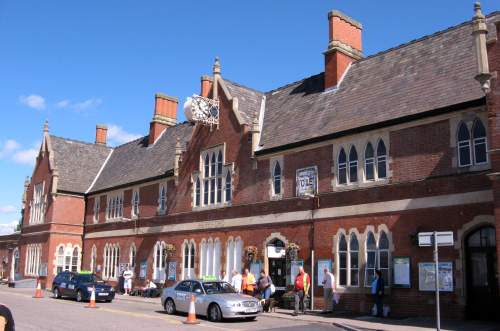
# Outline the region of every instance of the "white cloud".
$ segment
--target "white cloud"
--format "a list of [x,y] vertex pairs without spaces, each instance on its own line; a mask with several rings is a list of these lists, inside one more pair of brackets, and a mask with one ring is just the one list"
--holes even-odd
[[15,221],[17,220],[5,223],[0,223],[0,235],[6,235],[14,233],[16,228],[19,223],[19,221]]
[[0,214],[8,214],[13,213],[18,210],[17,209],[15,206],[9,205],[3,205],[5,206],[0,206]]
[[72,109],[73,107],[77,112],[81,112],[91,108],[93,108],[97,107],[102,104],[102,99],[93,97],[82,102],[76,103],[72,105]]
[[56,103],[56,107],[61,108],[67,108],[70,104],[70,100],[66,99],[65,99],[63,100],[62,100]]
[[20,96],[19,99],[20,103],[26,106],[34,109],[41,110],[46,108],[46,104],[45,100],[42,96],[33,94],[32,95],[26,96]]
[[127,132],[121,127],[113,124],[109,124],[111,125],[108,125],[108,140],[111,145],[121,144],[137,139],[141,137],[141,135]]
[[0,143],[0,158],[4,158],[10,156],[12,153],[20,148],[20,144],[16,141],[12,139],[8,139],[10,140],[6,140],[4,143]]
[[37,156],[39,151],[38,148],[28,148],[30,149],[20,150],[18,151],[12,155],[12,160],[17,163],[25,165],[34,165]]
[[32,166],[35,162],[36,156],[38,155],[40,143],[39,141],[34,143],[31,148],[23,148],[16,140],[8,139],[4,143],[0,143],[0,159],[9,159],[19,164]]

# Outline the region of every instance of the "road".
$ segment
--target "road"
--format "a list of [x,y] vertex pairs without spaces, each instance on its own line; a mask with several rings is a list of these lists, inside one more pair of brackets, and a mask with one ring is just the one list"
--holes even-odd
[[41,299],[32,299],[33,289],[12,289],[2,285],[0,289],[0,303],[4,304],[10,308],[14,316],[17,331],[25,331],[68,330],[74,331],[103,330],[131,331],[136,330],[170,330],[175,331],[192,330],[217,331],[258,330],[279,331],[283,330],[298,331],[306,330],[317,331],[342,331],[332,325],[316,323],[310,323],[260,315],[256,321],[248,322],[235,321],[219,323],[213,323],[203,319],[199,325],[185,325],[181,323],[187,317],[166,315],[162,310],[160,304],[156,305],[146,302],[124,300],[119,297],[111,303],[98,303],[99,309],[84,309],[85,304],[66,299],[55,299],[45,292],[45,297]]

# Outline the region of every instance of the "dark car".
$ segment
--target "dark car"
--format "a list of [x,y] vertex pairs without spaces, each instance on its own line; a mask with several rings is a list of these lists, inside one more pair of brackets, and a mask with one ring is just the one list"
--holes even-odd
[[113,287],[107,284],[100,278],[96,275],[91,273],[79,273],[64,271],[57,275],[52,284],[52,291],[55,298],[68,297],[75,298],[78,302],[90,300],[92,289],[95,288],[95,297],[96,301],[102,301],[111,302],[115,296],[115,291]]

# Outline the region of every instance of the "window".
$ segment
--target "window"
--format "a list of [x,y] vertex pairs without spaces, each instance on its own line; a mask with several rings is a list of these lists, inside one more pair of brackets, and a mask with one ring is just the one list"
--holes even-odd
[[136,262],[136,247],[134,243],[131,244],[129,251],[129,265],[131,269],[135,268]]
[[358,161],[358,157],[356,149],[354,146],[352,146],[349,153],[349,182],[352,183],[357,182]]
[[370,231],[368,234],[366,246],[367,257],[365,275],[365,286],[370,287],[375,275],[375,270],[379,269],[381,271],[382,275],[386,282],[386,286],[389,286],[390,282],[390,264],[389,241],[387,235],[384,231],[380,231],[378,246],[375,240],[374,234]]
[[117,279],[119,275],[118,276],[119,269],[118,269],[120,258],[120,249],[118,244],[106,244],[104,251],[104,258],[103,279]]
[[57,251],[57,257],[56,261],[57,265],[56,268],[56,273],[59,273],[63,271],[64,269],[64,247],[62,246],[60,246]]
[[487,163],[487,151],[486,132],[485,128],[480,120],[476,119],[474,122],[472,132],[474,152],[474,164],[482,164]]
[[338,184],[346,184],[347,182],[347,158],[345,152],[343,148],[341,148],[341,149],[338,156]]
[[167,208],[167,189],[165,184],[161,184],[159,190],[158,207],[158,211],[160,214],[164,214],[166,212]]
[[230,171],[228,170],[226,174],[225,187],[225,200],[226,202],[230,202],[232,199],[232,177]]
[[97,262],[97,249],[95,245],[92,246],[91,256],[90,271],[92,272],[96,272]]
[[73,250],[72,254],[71,265],[71,271],[73,272],[77,272],[79,268],[78,265],[79,255],[79,251],[78,247],[75,247]]
[[99,219],[100,203],[100,199],[99,197],[95,197],[94,199],[94,203],[93,218],[94,223],[98,223]]
[[371,143],[369,142],[366,147],[365,152],[365,180],[370,181],[375,179],[374,160],[374,151]]
[[381,272],[384,279],[388,284],[390,275],[389,270],[389,242],[386,233],[382,231],[380,234],[378,246],[378,259],[377,259],[379,263],[378,268]]
[[139,215],[139,207],[140,203],[139,196],[139,191],[135,191],[133,192],[132,201],[132,217],[138,217]]
[[226,202],[232,201],[232,191],[231,174],[229,172],[224,172],[227,166],[224,166],[224,150],[220,147],[216,147],[201,153],[200,162],[200,172],[193,175],[194,182],[193,207],[219,206]]
[[282,179],[282,172],[281,167],[279,162],[276,162],[273,171],[273,195],[277,196],[281,195],[281,191],[282,191],[281,187]]
[[41,256],[42,250],[41,252],[42,247],[41,244],[30,244],[26,246],[26,256],[25,271],[25,275],[30,276],[36,277],[39,276],[39,270],[41,262]]
[[459,124],[457,137],[458,139],[458,163],[459,167],[469,166],[472,164],[471,159],[471,155],[470,136],[469,131],[465,123],[462,122]]
[[339,275],[338,284],[341,286],[346,286],[347,284],[347,244],[346,239],[344,234],[340,234],[338,246],[338,252],[339,258],[338,256],[339,266]]
[[237,270],[241,274],[242,266],[243,243],[240,237],[234,238],[236,239],[231,238],[227,241],[226,246],[226,273],[231,280],[233,270]]
[[350,286],[359,286],[359,244],[356,235],[353,233],[350,234],[349,249],[349,269],[350,273],[349,282],[348,282]]
[[387,177],[387,155],[386,148],[385,144],[383,140],[379,140],[377,147],[377,177],[378,179],[382,179]]
[[376,260],[377,250],[375,238],[372,232],[369,232],[368,235],[366,245],[366,258],[365,281],[365,286],[371,286],[375,273],[377,262]]
[[165,251],[166,246],[165,242],[161,242],[157,241],[155,245],[154,252],[154,262],[153,279],[156,281],[164,281],[165,279],[165,266],[166,262]]
[[218,238],[214,239],[210,238],[208,240],[202,239],[200,246],[200,277],[209,276],[214,276],[218,277],[220,273],[220,269],[221,251],[220,242]]
[[45,204],[44,187],[44,182],[41,183],[36,184],[34,188],[33,197],[31,203],[30,216],[29,223],[32,224],[44,223]]
[[196,178],[195,187],[195,206],[198,207],[200,206],[201,193],[200,180],[199,178]]
[[123,217],[123,192],[119,192],[108,196],[108,201],[106,213],[106,219],[109,220],[115,220]]
[[183,269],[182,273],[183,279],[195,277],[194,276],[195,244],[193,240],[189,241],[191,242],[185,241],[183,244]]

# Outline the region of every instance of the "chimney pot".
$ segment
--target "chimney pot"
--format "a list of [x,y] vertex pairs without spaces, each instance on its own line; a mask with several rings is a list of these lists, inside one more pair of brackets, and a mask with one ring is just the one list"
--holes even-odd
[[213,80],[212,77],[205,75],[201,77],[201,96],[208,98],[210,91],[212,87]]
[[154,143],[166,128],[176,125],[176,123],[178,100],[176,97],[169,96],[161,93],[155,93],[155,106],[154,115],[152,120],[150,124],[150,130],[148,142],[149,145],[154,144]]
[[104,147],[107,143],[107,130],[108,130],[106,125],[98,124],[97,123],[96,127],[95,144],[102,145],[104,145]]

